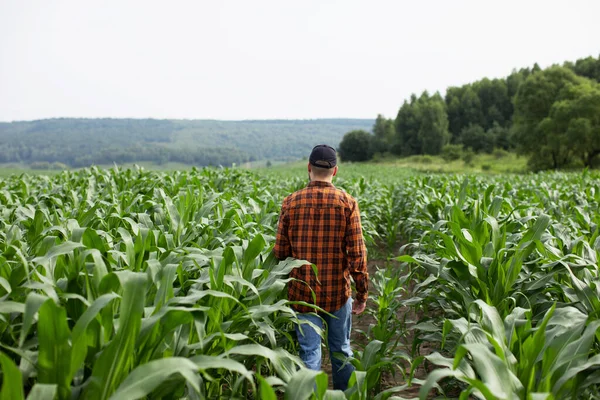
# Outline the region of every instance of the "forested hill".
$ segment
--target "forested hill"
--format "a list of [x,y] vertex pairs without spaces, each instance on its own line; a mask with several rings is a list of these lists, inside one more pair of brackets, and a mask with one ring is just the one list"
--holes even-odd
[[227,165],[257,160],[292,160],[306,157],[314,144],[327,143],[336,147],[346,132],[357,129],[371,130],[374,120],[368,119],[269,120],[251,121],[116,119],[83,119],[61,118],[42,120],[4,123],[0,123],[0,163],[63,163],[72,167],[78,167],[98,164],[152,161],[157,163],[178,162],[200,166],[211,165]]

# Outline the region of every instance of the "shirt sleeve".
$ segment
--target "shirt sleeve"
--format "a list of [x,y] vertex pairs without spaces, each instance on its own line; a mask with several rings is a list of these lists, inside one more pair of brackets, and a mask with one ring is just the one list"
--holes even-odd
[[275,245],[274,248],[274,253],[277,259],[282,260],[292,256],[290,243],[288,235],[289,219],[285,202],[284,200],[280,214],[279,219]]
[[356,299],[359,302],[366,302],[368,295],[368,283],[369,277],[367,269],[367,252],[362,233],[360,214],[358,203],[355,200],[351,211],[345,237],[347,257],[349,263],[350,273],[355,283],[357,292]]

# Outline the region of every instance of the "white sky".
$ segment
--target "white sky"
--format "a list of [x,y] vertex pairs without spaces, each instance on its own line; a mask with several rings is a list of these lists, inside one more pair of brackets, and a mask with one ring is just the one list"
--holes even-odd
[[542,67],[600,53],[600,0],[437,1],[369,0],[251,0],[143,1],[121,0],[0,0],[0,121],[25,120],[54,117],[96,117],[249,119],[346,117],[353,118],[374,118],[379,113],[394,118],[402,101],[415,92],[440,91],[485,77],[504,77],[517,68],[539,63]]

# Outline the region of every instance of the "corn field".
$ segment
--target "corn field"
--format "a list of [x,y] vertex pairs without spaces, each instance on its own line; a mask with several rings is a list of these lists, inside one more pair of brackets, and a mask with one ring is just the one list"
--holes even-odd
[[[587,172],[509,176],[391,175],[367,180],[357,175],[334,182],[358,199],[371,260],[377,260],[378,268],[372,275],[367,329],[356,329],[361,338],[355,345],[355,356],[349,360],[356,368],[346,392],[329,390],[326,373],[306,370],[298,357],[294,329],[297,317],[285,295],[289,271],[305,263],[301,260],[276,261],[271,252],[282,197],[306,185],[306,178],[274,179],[235,169],[208,169],[168,173],[115,168],[108,170],[93,168],[53,176],[14,176],[0,180],[0,399],[350,399],[459,398],[540,400],[545,399],[600,399],[600,174]],[[389,386],[390,375],[402,383]]]

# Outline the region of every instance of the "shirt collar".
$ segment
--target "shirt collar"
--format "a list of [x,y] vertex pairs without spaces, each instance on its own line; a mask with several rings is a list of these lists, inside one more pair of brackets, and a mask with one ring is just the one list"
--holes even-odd
[[309,181],[308,187],[335,187],[332,183],[328,182],[320,181],[311,181],[310,183]]

